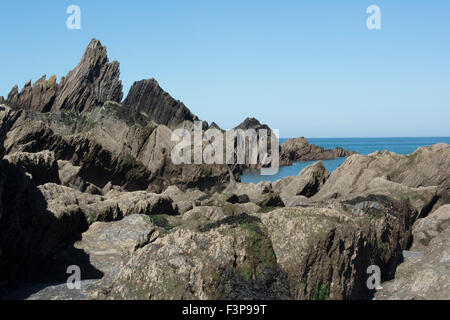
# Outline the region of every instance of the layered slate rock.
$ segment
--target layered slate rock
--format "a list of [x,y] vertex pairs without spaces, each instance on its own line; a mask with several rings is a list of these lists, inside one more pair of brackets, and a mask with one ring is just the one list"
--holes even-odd
[[343,157],[347,157],[354,153],[348,150],[344,150],[343,148],[339,147],[332,149],[325,150],[324,148],[309,143],[304,137],[299,137],[301,138],[296,138],[285,141],[281,146],[280,161],[280,165],[289,165],[293,162],[304,161],[327,160]]
[[80,114],[72,111],[46,114],[42,114],[29,111],[21,111],[6,134],[4,146],[6,153],[22,152],[35,153],[44,150],[53,151],[57,159],[69,161],[74,167],[82,167],[76,172],[80,179],[75,177],[69,178],[63,171],[65,184],[84,191],[82,181],[93,184],[102,189],[109,182],[131,191],[143,190],[150,186],[153,191],[161,192],[170,185],[176,184],[182,189],[198,187],[203,190],[215,188],[228,183],[231,175],[238,177],[238,168],[229,169],[228,165],[173,165],[171,151],[176,143],[171,140],[172,131],[164,125],[158,125],[153,122],[135,122],[128,117],[123,118],[119,111],[120,105],[108,103],[101,107],[96,107]]
[[93,39],[89,44],[82,58],[76,67],[60,80],[60,84],[56,83],[56,76],[52,76],[47,80],[45,76],[38,80],[32,85],[30,80],[26,83],[23,89],[19,93],[18,86],[15,86],[9,94],[7,99],[6,104],[16,109],[33,110],[41,112],[45,112],[61,110],[69,110],[81,112],[88,110],[92,107],[100,105],[107,101],[113,101],[120,102],[123,96],[122,89],[122,85],[119,79],[119,64],[117,61],[109,62],[106,51],[106,47],[102,46],[100,41]]
[[18,109],[31,110],[35,110],[41,112],[47,112],[51,110],[57,94],[58,86],[55,75],[51,76],[47,81],[45,74],[44,76],[31,85],[31,81],[28,81],[20,92],[18,90],[18,86],[14,86],[8,96],[6,103],[8,105]]
[[176,100],[161,88],[155,79],[148,79],[135,82],[132,86],[124,102],[124,107],[143,113],[156,123],[165,125],[170,128],[175,128],[180,125],[185,121],[195,121],[199,120],[197,116],[193,115],[189,109],[180,101]]
[[89,44],[81,60],[74,70],[70,71],[66,77],[62,79],[58,89],[58,94],[52,107],[52,111],[59,110],[67,110],[82,111],[87,110],[93,106],[100,105],[109,100],[117,102],[120,102],[122,98],[122,85],[119,79],[119,64],[116,60],[110,63],[107,56],[106,47],[102,46],[100,41],[93,39]]

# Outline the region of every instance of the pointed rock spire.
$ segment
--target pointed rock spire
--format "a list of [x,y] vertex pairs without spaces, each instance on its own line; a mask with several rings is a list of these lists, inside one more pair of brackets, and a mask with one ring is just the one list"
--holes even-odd
[[92,39],[85,51],[82,58],[76,67],[68,73],[64,80],[60,83],[57,96],[52,107],[52,111],[66,109],[64,110],[84,111],[95,105],[100,105],[109,100],[111,101],[120,102],[123,96],[122,89],[122,84],[119,78],[120,73],[119,68],[119,63],[116,61],[109,63],[106,47],[102,46],[99,40]]
[[100,105],[109,100],[111,101],[120,102],[123,96],[122,89],[122,84],[119,78],[120,73],[118,61],[108,62],[106,47],[102,46],[99,40],[93,39],[89,44],[84,53],[82,58],[76,67],[61,79],[60,85],[56,83],[56,76],[52,76],[47,81],[45,75],[31,86],[31,81],[27,82],[19,94],[18,86],[14,86],[7,98],[6,104],[17,109],[30,109],[42,112],[65,110],[79,111],[80,112],[87,110],[93,106]]

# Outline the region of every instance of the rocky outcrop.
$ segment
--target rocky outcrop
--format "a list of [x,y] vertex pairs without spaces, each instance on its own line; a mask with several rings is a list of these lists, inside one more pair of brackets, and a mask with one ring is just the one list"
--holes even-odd
[[58,165],[54,153],[47,150],[35,153],[19,152],[10,154],[5,157],[6,160],[13,164],[21,166],[25,169],[25,171],[31,175],[33,182],[37,185],[48,183],[46,182],[60,183],[59,175],[58,170]]
[[417,213],[405,200],[399,202],[388,198],[379,197],[376,201],[378,205],[376,210],[367,208],[361,213],[349,206],[294,208],[284,208],[262,214],[261,219],[263,223],[267,228],[278,260],[282,270],[288,274],[292,298],[297,299],[362,299],[371,297],[372,293],[367,287],[367,268],[372,265],[381,267],[383,279],[390,279],[394,276],[395,268],[401,261],[401,253],[408,245],[412,224]]
[[195,121],[199,119],[181,102],[173,98],[159,86],[158,82],[154,79],[149,79],[135,82],[132,86],[124,102],[124,107],[136,111],[146,114],[151,120],[159,124],[163,124],[172,129],[177,127],[185,121]]
[[413,243],[411,251],[404,251],[404,262],[398,266],[394,280],[383,283],[375,295],[375,299],[380,300],[446,300],[450,299],[450,205],[446,205],[441,207],[427,217],[417,221],[413,228]]
[[[105,274],[101,281],[101,286],[107,286],[115,279],[123,266],[134,252],[155,240],[158,236],[158,231],[148,216],[144,215],[133,214],[128,216],[121,220],[113,223],[101,222],[97,222],[90,226],[89,230],[84,233],[81,240],[75,243],[74,247],[83,251],[89,255],[92,265]],[[95,286],[100,288],[100,283]],[[94,286],[89,290],[94,291]]]
[[6,103],[7,105],[16,109],[33,110],[41,112],[45,112],[63,110],[69,110],[81,112],[90,109],[91,107],[101,105],[107,101],[113,101],[120,102],[122,98],[122,85],[119,79],[119,63],[116,61],[109,63],[106,52],[106,48],[101,45],[100,41],[93,39],[89,44],[82,58],[76,67],[60,80],[60,84],[56,83],[56,76],[52,76],[47,80],[45,76],[38,80],[32,85],[30,81],[26,83],[23,89],[19,92],[16,85],[9,94]]
[[4,145],[7,134],[16,121],[20,116],[21,112],[14,111],[10,108],[6,106],[2,105],[4,106],[0,106],[0,155],[3,159],[3,156],[6,152]]
[[[230,180],[230,175],[239,180],[240,168],[226,165],[174,165],[171,156],[171,151],[176,143],[171,140],[172,131],[164,125],[157,125],[153,122],[136,121],[118,112],[120,105],[109,103],[100,108],[94,108],[81,114],[69,112],[46,114],[37,114],[33,112],[23,112],[10,128],[5,138],[5,148],[7,153],[22,152],[32,153],[47,150],[54,152],[57,159],[68,161],[75,167],[81,167],[78,172],[79,180],[103,188],[109,181],[114,185],[121,186],[130,191],[143,190],[150,186],[152,191],[160,192],[169,186],[176,184],[182,189],[198,187],[203,190],[220,189]],[[64,184],[85,191],[80,185],[70,184]]]
[[81,192],[77,190],[51,183],[39,186],[40,190],[47,202],[50,211],[58,213],[70,210],[74,211],[78,211],[83,214],[88,224],[98,221],[112,221],[119,220],[126,216],[133,214],[155,215],[164,214],[173,215],[178,213],[177,207],[173,205],[172,201],[167,195],[160,195],[144,191],[129,192],[111,191],[104,196],[90,194]]
[[338,147],[330,150],[326,150],[322,147],[319,147],[313,144],[309,144],[307,140],[303,137],[299,138],[296,138],[285,141],[281,146],[280,159],[280,165],[289,165],[293,162],[304,161],[329,160],[341,157],[347,157],[354,153],[348,150]]
[[120,299],[276,299],[289,298],[286,278],[277,265],[276,258],[264,227],[257,218],[242,215],[222,220],[215,223],[204,225],[195,230],[179,228],[163,238],[159,238],[135,253],[121,271],[111,287],[107,298]]
[[56,82],[56,76],[54,75],[47,80],[45,75],[32,85],[30,80],[28,81],[20,92],[18,90],[18,86],[14,86],[7,98],[6,104],[17,109],[30,110],[35,110],[41,112],[46,112],[50,111],[57,95],[58,85]]
[[[346,162],[330,175],[320,161],[302,170],[298,176],[285,178],[273,183],[246,184],[239,182],[239,175],[247,165],[174,165],[171,158],[173,129],[181,127],[191,130],[196,117],[180,102],[175,100],[162,90],[155,80],[144,80],[134,84],[124,104],[120,103],[122,89],[118,76],[118,63],[108,61],[105,48],[93,39],[77,67],[58,85],[53,77],[49,81],[44,77],[33,84],[29,82],[19,94],[17,86],[8,98],[14,109],[0,105],[0,156],[6,155],[0,166],[0,287],[32,277],[44,283],[66,282],[66,267],[75,264],[82,268],[82,290],[72,293],[63,285],[50,285],[30,298],[93,299],[369,299],[375,293],[367,288],[367,268],[372,265],[380,267],[385,290],[376,292],[375,298],[402,298],[449,297],[437,291],[448,292],[448,244],[450,187],[450,151],[448,145],[441,144],[419,149],[409,156],[380,152],[365,156],[353,155],[342,149],[326,150],[310,144],[303,138],[288,140],[280,150],[283,163],[349,156]],[[247,118],[237,129],[271,129],[253,118]],[[413,276],[411,268],[416,268],[422,274]]]
[[279,181],[274,183],[275,187],[280,194],[283,199],[288,199],[297,196],[303,196],[309,198],[316,194],[325,183],[328,178],[330,174],[326,169],[321,161],[319,161],[314,164],[307,167],[300,172],[298,176],[295,177],[288,180]]
[[406,195],[419,188],[422,193],[435,192],[438,200],[441,193],[449,189],[450,165],[450,146],[446,144],[437,144],[430,147],[420,148],[410,155],[400,155],[386,151],[373,153],[367,156],[353,155],[342,165],[333,172],[325,184],[313,198],[315,200],[327,200],[331,199],[348,200],[360,196],[372,194],[397,195]]
[[264,124],[261,124],[260,121],[255,118],[252,118],[248,117],[240,124],[234,129],[241,129],[243,130],[252,129],[258,130],[263,129],[270,131],[271,130],[268,125]]
[[255,203],[262,200],[265,196],[265,195],[269,194],[273,191],[270,183],[265,182],[261,182],[257,184],[250,183],[250,184],[231,182],[223,192],[227,194],[235,194],[239,196],[243,196],[244,195],[248,196],[249,200]]
[[111,101],[120,102],[122,98],[122,85],[119,79],[119,63],[116,61],[109,63],[105,47],[101,45],[100,41],[93,39],[89,44],[81,60],[75,68],[75,69],[69,72],[59,85],[57,97],[52,107],[52,111],[61,110],[70,110],[82,112],[89,109],[94,106],[102,105],[105,101]]

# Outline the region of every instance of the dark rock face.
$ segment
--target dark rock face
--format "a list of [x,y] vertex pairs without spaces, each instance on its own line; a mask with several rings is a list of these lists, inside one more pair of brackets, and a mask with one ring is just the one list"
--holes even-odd
[[347,157],[355,153],[348,150],[344,150],[343,148],[337,147],[331,150],[325,150],[324,148],[316,146],[313,144],[310,145],[307,140],[303,137],[291,139],[283,143],[281,147],[280,160],[280,165],[289,165],[293,162],[300,161],[329,160],[341,157]]
[[235,129],[244,129],[242,130],[253,129],[257,130],[261,129],[265,129],[269,131],[270,131],[270,127],[265,124],[261,124],[260,121],[255,118],[253,118],[247,117],[242,123],[238,125]]
[[82,112],[89,109],[93,106],[100,105],[107,101],[111,101],[120,102],[123,96],[122,89],[122,85],[119,79],[119,63],[116,61],[109,63],[106,52],[106,47],[102,46],[100,41],[93,39],[89,44],[81,60],[74,70],[70,71],[64,79],[63,77],[58,85],[56,82],[56,76],[52,76],[47,81],[45,75],[31,86],[31,81],[28,81],[19,93],[18,86],[15,86],[9,94],[7,99],[6,104],[16,109],[33,110],[41,112],[45,112],[61,110],[70,110]]
[[133,85],[130,89],[129,93],[124,102],[124,107],[139,111],[144,113],[153,121],[159,124],[164,124],[170,128],[174,128],[179,125],[184,121],[194,121],[199,120],[183,103],[173,98],[159,86],[158,82],[154,79],[149,79],[136,82]]
[[404,262],[398,266],[394,280],[382,284],[383,289],[376,292],[375,299],[380,300],[450,300],[450,294],[450,247],[450,205],[444,205],[427,217],[419,220],[413,225],[413,243],[410,251],[403,251]]
[[0,227],[0,288],[12,282],[33,276],[33,271],[60,248],[74,240],[77,234],[83,230],[83,217],[80,211],[68,208],[59,214],[54,214],[47,210],[47,204],[43,195],[30,179],[26,176],[22,167],[10,163],[5,160],[1,160],[0,165],[1,206]]
[[10,163],[21,166],[25,169],[25,171],[31,175],[33,181],[36,185],[40,185],[49,182],[60,183],[58,171],[58,165],[54,153],[44,149],[44,151],[36,153],[17,152],[9,155],[4,158],[10,162]]

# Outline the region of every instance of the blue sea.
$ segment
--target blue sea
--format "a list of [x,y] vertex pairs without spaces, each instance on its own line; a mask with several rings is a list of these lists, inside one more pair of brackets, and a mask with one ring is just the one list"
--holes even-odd
[[[450,144],[450,137],[431,137],[427,138],[422,138],[313,138],[307,139],[309,143],[329,149],[337,147],[341,147],[347,150],[355,151],[362,155],[366,155],[377,151],[386,150],[394,152],[398,154],[410,154],[420,147],[432,145],[438,143],[445,143]],[[309,161],[307,162],[296,162],[291,166],[281,167],[276,175],[268,176],[263,176],[259,174],[259,170],[246,170],[241,178],[244,183],[257,183],[261,181],[270,181],[272,182],[285,177],[298,175],[302,169],[314,163],[316,161]],[[332,160],[327,160],[323,162],[328,171],[332,172],[346,160],[346,158],[339,158]],[[280,139],[281,143],[289,139]]]

